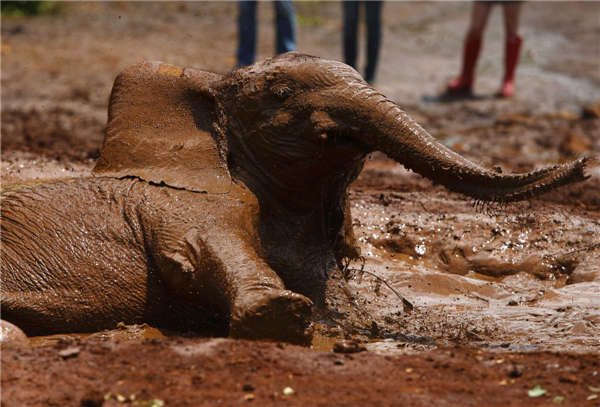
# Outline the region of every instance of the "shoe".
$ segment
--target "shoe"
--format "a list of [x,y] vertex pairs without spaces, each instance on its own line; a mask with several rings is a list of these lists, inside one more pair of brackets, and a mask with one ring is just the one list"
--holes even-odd
[[517,35],[507,38],[505,46],[505,72],[503,81],[500,89],[498,93],[500,97],[509,98],[514,95],[515,87],[515,77],[516,67],[518,62],[522,43],[522,38]]
[[481,37],[468,36],[465,42],[463,55],[462,74],[448,83],[447,88],[447,94],[452,95],[472,94],[472,87],[474,80],[474,71],[481,47],[482,42]]

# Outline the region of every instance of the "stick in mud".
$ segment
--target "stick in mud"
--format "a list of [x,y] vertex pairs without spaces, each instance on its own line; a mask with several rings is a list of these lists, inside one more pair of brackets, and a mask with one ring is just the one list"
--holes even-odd
[[[386,280],[380,277],[372,272],[365,270],[365,258],[361,256],[355,259],[347,259],[342,271],[342,275],[345,281],[347,282],[352,278],[357,275],[360,277],[359,285],[362,280],[363,275],[367,274],[375,278],[380,282],[384,284],[402,301],[404,310],[406,312],[410,312],[414,309],[414,305],[402,296],[393,288],[390,285]],[[361,269],[354,269],[348,268],[353,260],[357,260],[361,262]]]

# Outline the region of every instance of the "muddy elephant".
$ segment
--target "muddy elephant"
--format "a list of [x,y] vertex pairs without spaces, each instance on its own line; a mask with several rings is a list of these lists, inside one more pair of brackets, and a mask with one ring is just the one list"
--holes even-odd
[[505,202],[524,200],[566,184],[584,180],[585,159],[525,174],[507,174],[482,168],[441,145],[391,101],[368,85],[355,70],[344,64],[297,53],[289,53],[235,70],[226,76],[149,61],[127,68],[117,77],[111,96],[106,137],[92,177],[5,186],[2,196],[2,288],[2,318],[20,327],[28,335],[95,331],[115,327],[118,322],[141,323],[176,329],[199,329],[224,320],[232,337],[275,339],[300,344],[310,343],[312,304],[323,304],[326,281],[342,258],[358,256],[348,208],[347,189],[360,172],[368,154],[378,149],[409,169],[456,192],[482,201]]

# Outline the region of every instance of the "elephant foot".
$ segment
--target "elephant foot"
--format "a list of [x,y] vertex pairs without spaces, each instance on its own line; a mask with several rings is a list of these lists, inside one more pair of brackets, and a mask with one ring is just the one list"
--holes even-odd
[[4,320],[0,320],[0,345],[1,349],[8,349],[25,348],[30,346],[29,341],[27,337],[23,331],[14,325]]
[[298,345],[309,346],[311,342],[314,328],[310,320],[313,304],[311,300],[299,294],[286,290],[277,290],[262,294],[256,294],[243,299],[243,303],[236,307],[232,315],[230,326],[230,336],[235,338],[252,339],[268,339],[292,343]]

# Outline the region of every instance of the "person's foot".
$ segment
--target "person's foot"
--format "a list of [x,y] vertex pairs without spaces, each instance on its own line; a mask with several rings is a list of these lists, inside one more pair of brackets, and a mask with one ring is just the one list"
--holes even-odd
[[515,89],[514,81],[506,81],[502,84],[501,88],[498,93],[498,97],[505,98],[510,98],[513,96]]
[[470,80],[461,76],[453,79],[449,82],[447,86],[446,93],[453,96],[464,95],[472,95],[472,79]]
[[522,43],[522,38],[517,34],[506,39],[505,50],[505,72],[502,84],[498,94],[499,97],[508,98],[513,97],[515,90],[515,75],[521,47]]
[[463,59],[461,75],[449,82],[447,86],[447,95],[454,96],[468,96],[472,94],[472,87],[475,75],[475,68],[481,47],[482,43],[480,35],[469,34],[465,40],[463,55]]

